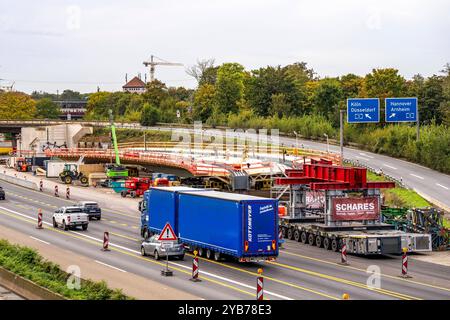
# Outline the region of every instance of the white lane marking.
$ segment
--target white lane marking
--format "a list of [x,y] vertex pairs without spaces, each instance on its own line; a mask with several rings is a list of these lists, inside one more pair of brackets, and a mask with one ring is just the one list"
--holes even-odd
[[[227,278],[213,274],[208,272],[202,271],[201,273],[221,280],[226,281],[230,283],[242,286],[242,287],[254,289],[254,286],[249,285]],[[103,239],[98,239],[94,237],[75,231],[70,232],[103,244]],[[125,247],[115,244],[110,242],[109,245],[115,247],[119,248],[126,251],[140,255],[140,251],[138,251]],[[32,217],[4,207],[0,207],[2,209],[23,217],[33,220],[36,219]],[[271,291],[265,290],[266,293],[279,298],[287,300],[294,300],[292,298],[275,293]],[[186,266],[170,261],[168,262],[171,264],[183,268],[191,270],[193,268]],[[52,226],[52,224],[48,222],[43,221],[43,223],[47,225]]]
[[111,268],[119,271],[125,273],[126,273],[128,272],[124,270],[113,266],[97,260],[93,260],[97,263]]
[[410,175],[422,180],[424,180],[424,178],[420,176],[414,174],[410,174]]
[[386,164],[383,164],[384,166],[390,168],[394,170],[397,170],[397,168]]
[[449,190],[449,188],[445,186],[438,183],[435,184],[447,190]]
[[46,241],[42,240],[32,236],[29,237],[37,241],[41,242],[45,244],[50,245],[50,243]]
[[365,160],[366,161],[370,161],[370,159],[362,157],[356,155],[355,157],[361,159]]
[[373,159],[375,157],[365,154],[367,153],[358,153],[361,155],[365,157]]

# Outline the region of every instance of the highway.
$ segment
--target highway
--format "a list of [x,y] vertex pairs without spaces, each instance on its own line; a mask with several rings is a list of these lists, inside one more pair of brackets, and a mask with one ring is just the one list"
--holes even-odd
[[[270,300],[309,299],[341,299],[343,293],[348,293],[352,299],[392,299],[409,300],[432,299],[450,299],[450,267],[410,259],[410,273],[414,278],[404,279],[399,277],[401,262],[400,256],[366,258],[349,256],[350,267],[337,264],[340,254],[287,240],[276,262],[241,264],[229,261],[216,262],[200,258],[200,277],[202,281],[198,283],[190,282],[192,263],[191,256],[187,255],[184,261],[170,260],[170,267],[174,272],[174,277],[163,278],[159,272],[165,265],[165,261],[156,261],[151,257],[140,256],[139,214],[137,210],[124,210],[116,211],[112,204],[108,207],[103,207],[102,221],[91,221],[87,231],[65,231],[51,227],[51,215],[57,207],[73,203],[78,200],[94,200],[102,194],[92,190],[92,199],[80,199],[74,194],[72,200],[57,198],[47,193],[42,193],[7,183],[1,182],[7,196],[6,200],[0,202],[0,224],[41,242],[51,244],[89,258],[95,263],[101,263],[124,272],[128,272],[157,281],[204,299],[255,299],[256,270],[263,267],[265,279],[265,297]],[[379,266],[381,274],[381,288],[368,287],[366,283],[370,274],[366,272],[367,266]],[[105,252],[101,250],[104,230],[110,232],[110,252]],[[38,208],[43,210],[44,230],[35,229]]]
[[[367,166],[376,170],[382,170],[384,173],[402,181],[406,186],[414,190],[428,200],[450,212],[450,176],[414,163],[383,155],[360,150],[352,148],[344,147],[344,158],[348,160],[357,161],[362,165]],[[327,144],[310,140],[298,139],[280,136],[279,141],[280,145],[283,144],[288,147],[296,147],[310,149],[322,151],[327,151]],[[160,127],[148,127],[152,130],[170,131],[175,130],[178,128]],[[339,146],[329,145],[329,151],[335,153],[339,154],[340,150]],[[203,131],[203,136],[212,136],[216,134],[213,130],[209,133],[207,129]],[[230,132],[228,136],[243,138],[241,133],[234,133]],[[192,134],[194,130],[188,129]]]

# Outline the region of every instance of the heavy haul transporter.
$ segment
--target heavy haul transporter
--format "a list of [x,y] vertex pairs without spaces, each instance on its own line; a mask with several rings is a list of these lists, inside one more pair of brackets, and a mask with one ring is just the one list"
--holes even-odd
[[[283,203],[283,197],[289,196],[285,200],[287,204],[287,214],[279,217],[279,225],[283,237],[300,242],[330,250],[339,251],[345,242],[349,253],[365,255],[380,254],[400,254],[403,248],[407,248],[409,252],[431,251],[431,238],[430,234],[407,233],[395,230],[393,225],[382,223],[381,216],[381,194],[380,189],[396,187],[393,182],[368,182],[366,168],[358,168],[335,166],[327,161],[314,162],[310,164],[303,164],[303,169],[292,169],[286,170],[286,177],[275,179],[275,188],[279,192],[271,194]],[[311,194],[315,195],[319,205],[311,205]]]

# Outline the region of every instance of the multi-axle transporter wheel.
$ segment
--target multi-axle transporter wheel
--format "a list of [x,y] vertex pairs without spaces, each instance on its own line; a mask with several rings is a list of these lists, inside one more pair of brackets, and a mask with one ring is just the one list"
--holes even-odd
[[300,231],[296,229],[294,232],[294,235],[293,236],[295,241],[299,242],[301,237],[300,235]]
[[301,233],[301,242],[304,244],[306,244],[308,239],[307,233],[304,231]]
[[317,235],[315,239],[315,242],[316,246],[320,248],[322,245],[323,241],[323,237],[319,235]]
[[308,241],[309,245],[312,245],[312,247],[315,243],[315,236],[313,234],[309,234],[308,237]]
[[287,238],[290,240],[294,239],[293,238],[293,233],[294,233],[292,228],[289,228],[287,232]]
[[327,237],[326,236],[323,240],[323,245],[324,249],[329,250],[330,248],[331,242],[329,238]]

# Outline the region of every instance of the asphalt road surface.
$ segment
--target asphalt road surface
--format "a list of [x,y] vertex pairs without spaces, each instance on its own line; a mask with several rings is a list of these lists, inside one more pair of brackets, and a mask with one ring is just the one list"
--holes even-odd
[[[200,258],[200,274],[201,282],[195,283],[190,281],[192,266],[192,256],[187,254],[184,261],[170,260],[169,268],[174,271],[174,276],[166,278],[160,275],[160,270],[165,267],[165,262],[140,256],[139,211],[117,211],[113,208],[103,208],[102,221],[91,221],[87,231],[65,231],[51,227],[51,215],[57,207],[70,204],[80,200],[95,200],[96,193],[93,194],[94,199],[84,199],[76,198],[69,200],[2,182],[7,199],[0,202],[0,223],[6,227],[22,233],[27,237],[65,249],[92,259],[93,263],[101,263],[122,271],[136,274],[184,291],[205,299],[255,299],[257,269],[263,267],[265,279],[265,298],[270,299],[341,299],[343,293],[348,293],[351,299],[398,299],[405,300],[428,299],[450,299],[450,267],[409,259],[409,273],[414,277],[410,279],[400,278],[401,258],[397,256],[366,258],[353,256],[349,256],[350,267],[338,264],[339,253],[329,251],[287,240],[276,262],[242,264],[229,261],[216,262]],[[110,252],[101,251],[104,230],[110,232]],[[36,229],[37,212],[40,207],[43,212],[44,230]],[[374,272],[366,272],[368,268],[380,273],[380,287],[371,287],[366,284],[377,284],[373,280]]]

